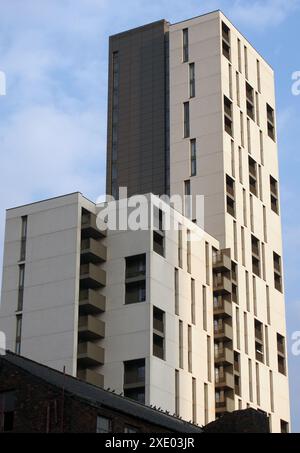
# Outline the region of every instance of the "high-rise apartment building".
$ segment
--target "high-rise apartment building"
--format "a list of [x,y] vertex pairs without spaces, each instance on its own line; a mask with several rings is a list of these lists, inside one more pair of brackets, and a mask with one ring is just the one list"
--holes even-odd
[[[272,432],[288,431],[290,422],[279,188],[278,156],[275,111],[274,75],[270,66],[219,10],[174,25],[161,21],[113,36],[110,40],[107,183],[107,193],[118,197],[118,187],[128,187],[128,194],[182,195],[180,201],[174,201],[172,216],[181,215],[182,229],[176,232],[163,229],[139,231],[108,230],[105,234],[96,227],[97,207],[79,194],[75,194],[11,210],[7,215],[0,329],[6,333],[10,349],[59,369],[66,366],[69,373],[123,392],[127,396],[155,405],[202,425],[227,411],[251,406],[268,413]],[[204,218],[197,217],[195,202],[189,203],[183,195],[204,195]],[[195,242],[187,240],[192,231],[202,239]],[[158,200],[151,195],[147,195],[148,200]]]

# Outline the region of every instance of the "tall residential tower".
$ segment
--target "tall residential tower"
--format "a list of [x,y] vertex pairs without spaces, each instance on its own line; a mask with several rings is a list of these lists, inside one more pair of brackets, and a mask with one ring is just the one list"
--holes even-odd
[[[219,10],[176,24],[160,21],[110,37],[107,175],[107,193],[118,197],[119,187],[128,187],[128,195],[146,194],[158,218],[159,231],[99,231],[96,223],[97,207],[78,193],[11,210],[7,214],[0,328],[7,334],[8,348],[58,369],[67,368],[67,372],[99,385],[113,388],[129,397],[154,405],[202,425],[229,411],[250,406],[268,413],[272,432],[288,431],[290,422],[280,208],[278,158],[273,70],[251,45]],[[177,232],[164,229],[164,213],[156,195],[180,195],[182,200],[172,204],[171,217],[179,216],[181,227]],[[195,202],[188,203],[183,195],[204,195],[204,219],[196,215]],[[197,241],[188,241],[192,233],[199,237]]]

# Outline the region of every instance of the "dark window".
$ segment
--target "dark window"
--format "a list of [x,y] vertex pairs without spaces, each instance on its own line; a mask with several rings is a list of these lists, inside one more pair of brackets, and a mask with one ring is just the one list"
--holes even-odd
[[282,272],[281,257],[277,254],[274,251],[273,255],[274,271],[274,285],[277,290],[281,292],[282,292]]
[[231,58],[231,51],[230,34],[230,30],[228,26],[223,22],[222,23],[222,48],[223,54],[230,62]]
[[281,433],[288,434],[289,432],[289,424],[286,422],[282,420],[281,421]]
[[267,103],[266,107],[267,111],[267,128],[269,137],[274,141],[275,141],[275,124],[274,111]]
[[20,261],[25,261],[26,255],[26,248],[27,230],[27,216],[23,216],[22,218],[21,237],[21,244],[20,257]]
[[165,312],[161,310],[156,307],[153,307],[153,355],[163,360],[165,359]]
[[253,273],[259,277],[260,277],[261,273],[260,253],[260,245],[259,241],[256,237],[252,235],[251,237],[252,249],[252,267]]
[[227,206],[227,212],[233,216],[234,218],[235,216],[235,183],[233,179],[227,175],[226,176],[226,186]]
[[130,426],[125,426],[124,431],[124,433],[130,434],[134,434],[139,433],[139,430],[137,428]]
[[196,176],[197,172],[197,154],[196,143],[196,139],[192,139],[190,143],[190,149],[191,173],[191,177]]
[[143,255],[139,255],[126,258],[126,265],[125,286],[126,288],[125,303],[128,304],[143,302],[146,300],[146,254],[141,254]]
[[195,85],[195,63],[191,63],[189,66],[189,70],[190,88],[190,98],[194,98],[196,94]]
[[188,62],[189,58],[189,34],[188,29],[183,29],[183,62]]
[[141,359],[137,360],[124,362],[124,396],[140,402],[145,404],[145,359]]
[[225,95],[224,98],[224,127],[226,132],[232,136],[233,136],[233,122],[232,107],[232,103]]
[[249,156],[248,162],[249,164],[249,188],[250,192],[256,196],[257,196],[258,191],[257,190],[257,164],[254,159],[253,159]]
[[190,109],[189,102],[185,102],[184,105],[184,138],[188,138],[190,135]]
[[257,320],[254,321],[255,337],[255,342],[256,360],[257,360],[263,363],[264,363],[264,347],[263,328],[263,324]]
[[286,375],[286,354],[285,339],[282,335],[278,334],[277,335],[277,346],[278,366],[278,370],[281,374]]
[[16,394],[13,390],[8,392],[0,393],[0,432],[9,432],[13,431],[14,427],[14,417],[16,402]]
[[279,214],[279,202],[278,187],[278,183],[271,175],[270,177],[270,189],[271,205],[271,209],[277,214]]
[[97,419],[97,425],[96,432],[99,433],[111,433],[112,431],[112,424],[110,419],[106,417],[100,416],[98,416]]
[[17,315],[16,318],[16,338],[15,349],[15,353],[19,355],[21,352],[21,345],[22,327],[22,315]]
[[254,95],[254,91],[252,87],[246,81],[246,100],[247,114],[254,122],[255,120],[255,114]]

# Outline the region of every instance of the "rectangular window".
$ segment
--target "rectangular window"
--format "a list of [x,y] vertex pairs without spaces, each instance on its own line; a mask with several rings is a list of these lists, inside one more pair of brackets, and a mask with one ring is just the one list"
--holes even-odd
[[246,262],[245,255],[246,257],[245,248],[245,231],[244,227],[241,227],[241,238],[242,254],[242,265],[245,266],[245,260]]
[[263,134],[261,130],[260,131],[260,154],[261,164],[264,165],[264,143]]
[[265,281],[266,279],[266,266],[265,249],[265,244],[263,243],[261,244],[262,254],[262,260],[261,258],[262,264],[262,276]]
[[282,270],[281,257],[277,254],[274,251],[273,255],[274,271],[274,285],[277,290],[281,292],[282,292]]
[[156,307],[153,307],[153,355],[165,361],[165,312]]
[[233,179],[230,176],[226,175],[226,186],[227,212],[234,217],[235,217],[235,183]]
[[244,46],[244,55],[245,71],[245,78],[248,79],[248,53],[247,48],[248,47]]
[[184,191],[185,195],[184,204],[184,210],[185,216],[189,219],[193,218],[192,217],[192,211],[191,188],[191,184],[190,180],[186,180],[184,183]]
[[158,207],[154,206],[153,211],[154,224],[153,239],[153,251],[164,257],[165,255],[165,241],[164,220],[164,214],[162,210],[157,208]]
[[255,120],[255,115],[254,94],[254,90],[248,82],[246,82],[246,102],[247,114],[254,122]]
[[240,147],[238,148],[239,160],[239,179],[241,184],[243,184],[243,163],[242,148]]
[[271,411],[274,412],[274,388],[273,377],[273,373],[270,369],[269,375],[270,381],[270,399]]
[[250,221],[251,231],[254,232],[254,209],[253,200],[253,196],[251,193],[249,198],[250,202]]
[[261,165],[258,165],[258,169],[259,185],[259,193],[260,199],[263,203],[263,187],[262,174],[262,170]]
[[197,152],[196,143],[196,139],[192,139],[190,142],[190,169],[191,177],[196,176],[197,172]]
[[101,416],[97,416],[97,425],[96,432],[99,433],[110,433],[112,432],[112,428],[111,426],[112,424],[110,419],[106,417]]
[[271,325],[271,315],[270,298],[270,293],[269,286],[266,286],[266,295],[267,311],[267,316],[268,324]]
[[233,91],[232,87],[233,83],[232,76],[232,66],[229,62],[228,69],[229,85],[229,96],[232,100],[233,98]]
[[195,281],[194,279],[191,279],[191,320],[192,324],[196,325],[196,306]]
[[207,372],[208,370],[207,375],[209,383],[210,382],[212,382],[212,359],[211,361],[212,352],[211,337],[209,336],[207,336]]
[[180,387],[179,374],[179,370],[175,370],[175,413],[178,418],[180,414]]
[[278,334],[277,335],[277,348],[278,366],[278,370],[280,374],[286,375],[286,352],[285,339],[282,335]]
[[209,408],[208,391],[208,384],[205,383],[204,386],[204,400],[205,418],[205,424],[206,426],[209,422]]
[[183,40],[183,63],[188,62],[189,58],[189,32],[187,28],[185,30],[184,28],[182,32]]
[[203,308],[203,328],[206,332],[207,330],[207,290],[206,286],[203,286],[202,289]]
[[259,96],[257,92],[256,92],[255,96],[256,102],[255,101],[256,107],[256,117],[257,125],[260,126],[260,117],[259,100]]
[[191,374],[193,371],[192,356],[193,352],[192,345],[192,328],[189,324],[188,329],[188,370]]
[[26,255],[26,249],[27,231],[28,216],[23,216],[21,220],[22,220],[21,233],[21,244],[20,257],[20,261],[25,261]]
[[180,319],[179,324],[179,368],[183,369],[184,364],[183,363],[183,323]]
[[174,274],[174,278],[175,296],[175,314],[178,315],[179,315],[179,270],[177,269],[176,268]]
[[15,353],[18,355],[22,354],[21,353],[21,345],[22,327],[22,315],[17,315],[16,318],[16,334]]
[[257,60],[257,82],[258,92],[261,93],[261,75],[260,66],[260,62],[261,61]]
[[234,178],[235,178],[235,149],[234,142],[235,141],[231,140],[231,173]]
[[182,252],[183,246],[183,241],[182,237],[183,233],[182,230],[182,226],[180,223],[178,226],[178,265],[181,269],[183,266]]
[[250,289],[249,276],[249,272],[247,271],[245,271],[245,277],[246,291],[246,295],[247,311],[250,312]]
[[241,43],[240,39],[237,39],[238,47],[238,68],[240,73],[242,73],[242,57],[241,53],[242,55],[241,48]]
[[257,299],[256,282],[256,278],[254,275],[252,280],[253,284],[253,303],[254,311],[254,315],[257,316]]
[[247,118],[247,139],[248,153],[251,154],[251,126],[249,118]]
[[195,378],[192,378],[192,400],[193,404],[192,408],[193,418],[193,423],[196,424],[197,422],[197,382]]
[[240,318],[239,309],[240,308],[236,307],[236,346],[240,351]]
[[124,433],[129,434],[136,434],[140,432],[138,429],[131,426],[125,426],[124,431]]
[[269,363],[269,331],[268,326],[265,326],[265,344],[266,360],[266,364],[267,366],[271,365]]
[[290,433],[289,432],[289,424],[285,421],[282,420],[280,421],[281,425],[281,433],[286,434]]
[[249,188],[250,192],[256,196],[257,196],[258,191],[257,176],[257,164],[254,159],[253,159],[249,156],[248,162],[249,166]]
[[247,227],[247,202],[246,191],[247,190],[243,189],[243,222],[245,227]]
[[195,63],[191,63],[189,66],[189,78],[190,94],[190,98],[194,98],[196,94],[195,85]]
[[145,359],[136,360],[124,362],[124,396],[137,401],[141,403],[145,404]]
[[225,95],[224,98],[224,127],[226,132],[233,137],[233,120],[232,103]]
[[206,241],[205,244],[205,256],[206,274],[206,284],[209,285],[210,285],[210,252],[209,245]]
[[26,265],[22,264],[20,265],[19,266],[19,274],[18,293],[18,306],[17,310],[20,311],[24,310],[23,309],[24,290],[25,276],[25,266]]
[[15,391],[10,391],[6,392],[0,393],[0,408],[1,412],[0,423],[0,433],[5,432],[13,432],[14,428],[16,401],[16,395]]
[[259,321],[255,319],[254,322],[255,338],[255,342],[256,360],[262,363],[264,363],[264,345],[263,328],[263,324]]
[[146,298],[146,256],[147,255],[143,254],[126,258],[126,269],[125,284],[126,288],[125,297],[125,304],[131,304],[136,303],[145,302]]
[[253,387],[252,370],[252,363],[251,359],[248,359],[249,378],[249,396],[250,402],[253,402]]
[[259,363],[256,363],[256,386],[257,400],[257,404],[260,405],[260,376],[259,367]]
[[246,312],[244,312],[244,340],[245,348],[245,352],[247,355],[249,350],[248,345],[248,316]]
[[266,104],[267,114],[267,129],[268,135],[274,142],[275,140],[275,121],[274,110],[270,105]]
[[184,138],[188,138],[190,135],[190,107],[189,102],[185,102],[184,105]]
[[241,103],[240,105],[240,83],[239,72],[236,72],[236,94],[237,100],[237,104],[240,108]]
[[230,30],[228,26],[223,22],[222,23],[222,44],[223,54],[230,62],[231,58],[231,53],[230,34]]
[[234,258],[237,262],[238,258],[238,246],[237,229],[237,224],[235,220],[233,222],[233,228],[234,244]]
[[244,117],[243,112],[240,112],[240,127],[241,141],[241,145],[243,148],[245,144],[244,127]]
[[274,177],[270,176],[270,189],[271,205],[271,209],[277,214],[279,214],[279,202],[278,187],[278,183]]

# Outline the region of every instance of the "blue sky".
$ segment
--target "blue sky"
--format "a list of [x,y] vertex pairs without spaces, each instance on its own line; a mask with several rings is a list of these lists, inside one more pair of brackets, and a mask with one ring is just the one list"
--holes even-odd
[[[105,173],[107,74],[108,35],[163,18],[175,22],[220,8],[234,23],[274,68],[276,76],[279,142],[280,148],[281,190],[285,253],[285,270],[287,297],[287,315],[290,352],[292,332],[300,331],[300,295],[298,289],[300,262],[300,188],[299,184],[300,164],[300,96],[292,96],[292,73],[300,70],[299,36],[298,32],[300,20],[300,0],[184,0],[138,0],[1,0],[0,31],[0,70],[7,74],[7,95],[0,98],[0,237],[3,238],[5,208],[79,190],[93,199],[104,193]],[[289,363],[290,371],[293,430],[300,433],[300,356],[294,356],[290,353]],[[1,238],[0,253],[2,257],[2,242]]]

